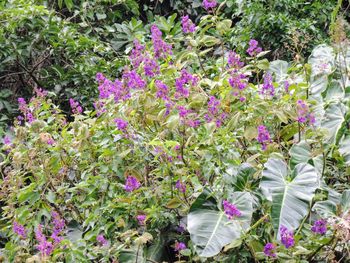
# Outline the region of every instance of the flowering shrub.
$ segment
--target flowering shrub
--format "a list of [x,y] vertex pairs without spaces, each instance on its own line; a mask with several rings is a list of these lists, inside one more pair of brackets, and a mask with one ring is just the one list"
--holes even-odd
[[[350,159],[348,121],[347,65],[344,58],[331,47],[320,46],[315,49],[307,64],[290,64],[284,61],[268,61],[258,42],[250,40],[246,54],[239,55],[226,47],[225,36],[232,22],[220,18],[220,5],[208,0],[202,3],[209,13],[194,27],[186,17],[173,28],[174,38],[163,34],[159,25],[153,24],[150,29],[150,40],[136,39],[127,64],[120,79],[113,80],[100,73],[96,75],[96,89],[100,92],[93,111],[83,110],[78,101],[70,100],[72,119],[68,119],[52,101],[48,94],[40,92],[28,102],[20,100],[21,115],[15,121],[13,138],[5,138],[0,197],[3,206],[1,212],[1,233],[6,243],[0,255],[10,262],[29,260],[79,262],[91,261],[96,262],[175,262],[199,262],[203,261],[230,262],[268,260],[320,260],[326,258],[339,259],[346,256],[350,230],[349,223],[350,191],[343,187]],[[333,70],[315,73],[320,63],[326,63]]]

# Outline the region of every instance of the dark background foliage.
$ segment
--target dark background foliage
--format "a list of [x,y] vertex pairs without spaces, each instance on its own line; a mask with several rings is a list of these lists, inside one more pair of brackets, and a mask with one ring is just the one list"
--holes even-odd
[[[125,50],[129,51],[133,40],[137,37],[142,38],[147,35],[144,25],[152,23],[158,15],[165,16],[176,13],[180,16],[188,13],[197,24],[206,11],[201,7],[201,0],[183,0],[179,1],[149,0],[144,1],[128,0],[124,1],[116,0],[94,1],[78,0],[36,1],[13,0],[0,2],[0,135],[4,133],[6,126],[17,113],[17,97],[31,97],[34,87],[40,87],[55,93],[57,101],[67,110],[67,98],[73,97],[80,100],[85,107],[91,107],[91,101],[96,95],[96,85],[94,77],[97,72],[102,72],[112,77],[118,76],[124,64]],[[294,59],[302,59],[308,56],[312,47],[320,43],[329,42],[329,28],[331,21],[331,14],[337,5],[337,0],[321,1],[283,0],[227,0],[222,15],[233,20],[233,28],[229,35],[231,48],[243,53],[249,39],[254,38],[261,42],[264,49],[273,50],[269,57],[289,60]],[[347,15],[348,2],[344,0],[339,13]]]

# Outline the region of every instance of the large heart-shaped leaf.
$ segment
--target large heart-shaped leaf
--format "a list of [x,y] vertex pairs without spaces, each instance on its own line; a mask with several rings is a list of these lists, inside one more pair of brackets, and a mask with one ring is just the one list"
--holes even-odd
[[293,170],[295,166],[300,163],[308,163],[314,166],[320,175],[322,173],[323,167],[323,155],[317,155],[316,157],[312,150],[310,145],[305,141],[302,141],[298,143],[293,145],[290,150],[289,153],[291,157],[290,160],[290,166]]
[[330,144],[336,143],[336,139],[339,131],[345,119],[344,117],[347,110],[347,106],[346,108],[342,103],[338,103],[336,104],[332,104],[327,108],[325,113],[324,118],[322,121],[321,127],[327,129],[328,133],[326,137],[326,141]]
[[286,79],[287,75],[288,67],[289,65],[287,61],[279,60],[275,60],[270,63],[269,69],[268,71],[272,73],[273,73],[276,82],[280,82]]
[[350,166],[350,136],[346,136],[345,138],[344,136],[340,142],[339,146],[339,150],[340,154],[344,157],[346,165]]
[[[197,207],[188,214],[188,219],[187,227],[192,241],[199,256],[204,257],[211,257],[217,255],[224,246],[240,238],[243,231],[250,226],[250,223],[253,209],[252,208],[252,199],[250,193],[240,192],[235,192],[229,197],[229,201],[235,204],[242,214],[241,216],[230,220],[223,211],[219,211],[215,209],[207,209],[210,207],[208,206],[201,208]],[[199,199],[203,200],[203,196]]]
[[297,165],[291,174],[289,174],[287,165],[283,160],[275,159],[269,159],[265,166],[260,186],[268,199],[272,200],[272,211],[271,216],[274,227],[278,238],[280,235],[279,230],[282,225],[287,227],[289,229],[296,229],[299,225],[301,220],[308,214],[310,203],[314,195],[315,190],[319,185],[319,178],[315,168],[309,164],[301,163]]

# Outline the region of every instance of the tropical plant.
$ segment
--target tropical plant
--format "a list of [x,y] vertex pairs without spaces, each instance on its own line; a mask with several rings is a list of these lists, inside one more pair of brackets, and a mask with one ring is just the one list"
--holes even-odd
[[349,257],[350,209],[348,183],[349,148],[348,113],[349,102],[348,49],[344,43],[339,46],[316,46],[306,64],[278,60],[269,62],[265,57],[270,51],[263,51],[256,40],[249,40],[245,56],[240,56],[230,49],[229,40],[232,23],[221,15],[226,5],[207,0],[204,5],[208,13],[195,25],[186,15],[180,19],[159,17],[150,27],[150,38],[146,34],[136,38],[125,67],[117,69],[122,77],[112,80],[100,72],[95,76],[98,95],[92,111],[70,98],[72,119],[52,102],[52,95],[38,88],[32,100],[19,99],[20,116],[15,121],[12,137],[6,137],[1,167],[0,214],[1,255],[5,262],[42,261],[93,262],[182,262],[255,262],[259,261],[294,262],[340,260]]

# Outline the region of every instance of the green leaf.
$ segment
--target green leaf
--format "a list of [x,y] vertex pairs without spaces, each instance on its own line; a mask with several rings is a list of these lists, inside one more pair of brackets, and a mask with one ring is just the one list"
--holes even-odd
[[276,60],[271,62],[270,63],[268,71],[274,75],[275,76],[275,80],[276,82],[280,82],[286,79],[287,75],[288,67],[289,65],[287,61],[280,60]]
[[343,214],[347,214],[346,213],[350,208],[350,190],[345,190],[342,194],[341,198],[340,203],[342,210]]
[[243,230],[249,227],[252,213],[252,201],[249,193],[237,192],[232,194],[229,200],[233,200],[242,213],[242,216],[229,220],[224,212],[207,208],[208,207],[198,208],[198,207],[188,214],[188,230],[192,241],[199,256],[204,257],[211,257],[217,255],[222,249],[226,245],[240,238]]
[[340,142],[339,146],[339,150],[340,154],[344,157],[346,165],[350,166],[350,136],[345,136],[347,137],[343,137],[343,138]]
[[272,200],[272,214],[271,212],[272,222],[278,238],[279,236],[279,230],[282,225],[292,230],[296,229],[299,225],[301,220],[308,214],[310,203],[319,184],[319,178],[315,168],[310,165],[305,163],[299,163],[290,175],[287,165],[284,161],[277,159],[270,159],[264,164],[265,168],[263,172],[263,176],[261,181],[260,186],[268,200]]
[[322,128],[327,129],[328,133],[326,137],[326,142],[330,143],[331,144],[335,143],[338,133],[345,119],[344,116],[347,110],[347,109],[343,104],[339,103],[335,104],[332,104],[327,108],[323,119],[321,125]]
[[267,59],[263,59],[258,61],[256,66],[258,66],[256,67],[262,70],[268,70],[269,68],[269,61]]

